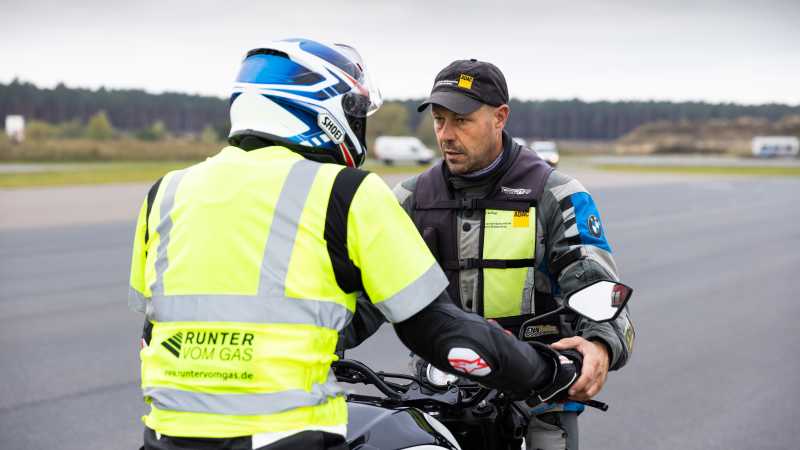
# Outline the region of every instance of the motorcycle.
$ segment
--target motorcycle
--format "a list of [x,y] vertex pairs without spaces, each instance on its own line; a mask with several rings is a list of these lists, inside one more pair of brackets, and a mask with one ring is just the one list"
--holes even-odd
[[[474,449],[497,450],[524,449],[524,439],[534,402],[515,399],[508,394],[441,371],[428,364],[414,375],[374,371],[360,361],[341,359],[331,364],[338,382],[374,386],[383,396],[352,393],[347,396],[349,419],[347,442],[351,450],[391,449],[432,449],[469,450]],[[571,294],[560,308],[543,315],[526,320],[519,332],[522,339],[527,326],[543,319],[561,314],[579,314],[597,322],[604,322],[614,320],[630,298],[633,289],[620,283],[609,281],[599,281]],[[602,402],[591,400],[581,403],[605,411],[608,407]],[[576,363],[580,374],[580,358]]]

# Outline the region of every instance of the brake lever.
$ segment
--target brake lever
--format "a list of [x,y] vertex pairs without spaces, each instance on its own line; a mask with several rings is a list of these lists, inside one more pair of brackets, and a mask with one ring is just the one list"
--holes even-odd
[[[341,360],[335,361],[331,364],[335,374],[342,370],[346,371],[345,373],[355,372],[359,374],[357,383],[370,384],[374,386],[385,395],[390,398],[395,399],[401,398],[401,394],[397,392],[384,382],[384,380],[362,363],[354,360],[346,360]],[[336,375],[338,380],[339,375]]]
[[353,384],[365,383],[366,378],[360,373],[352,369],[343,367],[341,368],[333,369],[336,376],[340,381],[348,383]]
[[571,401],[591,407],[599,409],[605,412],[609,409],[609,407],[606,403],[595,400],[590,399],[590,400],[583,401],[575,400],[569,400]]

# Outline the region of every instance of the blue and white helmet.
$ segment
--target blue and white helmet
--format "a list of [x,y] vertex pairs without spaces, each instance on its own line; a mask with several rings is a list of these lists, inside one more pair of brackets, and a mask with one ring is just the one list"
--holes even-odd
[[305,39],[289,39],[272,43],[268,46],[249,51],[243,61],[233,89],[230,108],[231,128],[230,137],[253,135],[280,143],[310,159],[356,167],[360,166],[366,158],[366,117],[378,109],[382,102],[379,91],[373,86],[360,56],[354,48],[340,44],[325,44]]

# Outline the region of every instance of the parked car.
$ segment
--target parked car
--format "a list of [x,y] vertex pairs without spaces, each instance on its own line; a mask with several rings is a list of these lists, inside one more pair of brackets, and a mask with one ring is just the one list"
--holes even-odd
[[388,165],[396,163],[409,163],[428,164],[434,159],[434,152],[423,144],[418,138],[409,136],[380,136],[376,138],[374,152],[376,158]]
[[558,149],[554,141],[535,141],[531,143],[531,148],[543,159],[552,167],[556,167],[560,159]]
[[794,136],[757,136],[752,139],[752,152],[754,156],[759,157],[792,156],[797,156],[800,151],[800,140]]

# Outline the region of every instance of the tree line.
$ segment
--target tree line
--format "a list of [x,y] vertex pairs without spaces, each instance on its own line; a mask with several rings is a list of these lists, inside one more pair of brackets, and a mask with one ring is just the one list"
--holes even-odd
[[[30,83],[15,80],[8,84],[0,84],[0,119],[9,114],[21,114],[28,120],[37,120],[52,124],[85,123],[102,111],[115,130],[146,134],[161,129],[177,134],[199,134],[212,128],[221,136],[226,136],[228,129],[228,100],[216,97],[173,93],[151,94],[141,90],[119,90],[70,88],[61,84],[52,89],[40,88]],[[776,121],[786,116],[800,114],[800,105],[773,104],[749,105],[726,103],[647,101],[607,101],[585,102],[577,99],[565,100],[521,101],[511,99],[511,114],[507,128],[512,135],[528,138],[606,140],[618,138],[643,124],[661,120],[677,121],[684,120],[694,121],[753,117]],[[373,137],[378,134],[416,134],[428,141],[431,137],[428,113],[418,114],[415,108],[421,100],[389,101],[370,121],[368,130]]]
[[174,93],[151,94],[141,90],[119,90],[70,88],[61,83],[52,89],[39,88],[31,83],[15,80],[8,84],[0,84],[0,119],[10,114],[22,114],[27,121],[36,120],[54,124],[62,124],[76,121],[86,123],[102,110],[116,131],[142,132],[162,125],[170,132],[178,134],[191,133],[201,133],[208,125],[221,133],[227,134],[228,122],[227,101],[216,97]]

